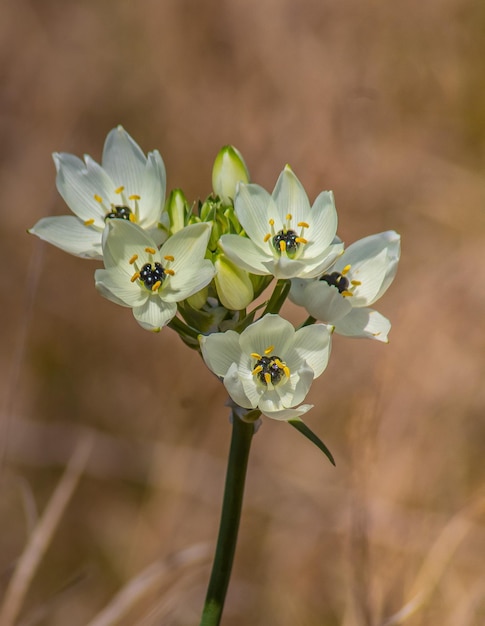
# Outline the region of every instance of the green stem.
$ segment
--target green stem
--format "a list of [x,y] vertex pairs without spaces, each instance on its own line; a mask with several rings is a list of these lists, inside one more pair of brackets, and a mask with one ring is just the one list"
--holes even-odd
[[291,281],[286,279],[279,279],[276,284],[274,291],[269,300],[263,313],[263,316],[270,313],[278,314],[282,306],[286,299],[291,287]]
[[233,424],[232,436],[226,478],[219,532],[212,571],[200,624],[200,626],[219,626],[232,568],[238,533],[250,446],[256,424],[242,421],[233,410],[232,420]]

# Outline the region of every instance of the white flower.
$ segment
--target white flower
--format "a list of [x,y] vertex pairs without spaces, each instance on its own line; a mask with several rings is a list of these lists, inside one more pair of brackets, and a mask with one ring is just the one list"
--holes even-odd
[[101,167],[88,155],[84,155],[84,161],[73,155],[65,153],[54,153],[53,157],[57,172],[56,184],[58,191],[74,214],[70,216],[49,217],[41,219],[29,232],[71,254],[86,258],[102,258],[102,234],[110,218],[119,218],[137,223],[151,234],[160,245],[165,235],[158,225],[169,222],[163,211],[166,187],[166,175],[163,161],[158,151],[149,152],[147,158],[138,145],[122,127],[118,126],[109,133],[105,141]]
[[291,323],[277,315],[268,314],[248,327],[240,334],[231,330],[199,337],[203,357],[208,367],[218,376],[222,378],[225,387],[233,401],[240,406],[247,409],[258,409],[266,416],[280,420],[287,420],[295,418],[307,412],[314,405],[298,405],[305,399],[314,378],[320,376],[327,366],[330,352],[330,334],[326,325],[319,324],[305,327],[295,331]]
[[381,297],[391,284],[395,276],[400,255],[400,236],[394,231],[386,231],[360,240],[349,246],[331,269],[316,280],[307,280],[293,279],[289,296],[292,301],[304,307],[312,317],[333,325],[338,334],[355,337],[364,337],[386,342],[391,325],[389,320],[376,311],[368,307]]
[[337,225],[337,216],[332,192],[321,192],[311,208],[306,191],[288,165],[279,177],[272,195],[257,184],[239,184],[235,200],[235,211],[241,224],[249,238],[236,235],[223,235],[220,241],[224,252],[235,264],[251,273],[259,275],[273,275],[277,278],[290,278],[294,277],[309,278],[317,276],[326,270],[332,263],[341,251],[342,246],[334,242]]
[[116,303],[133,309],[133,314],[138,323],[147,330],[158,331],[174,317],[177,311],[177,303],[196,293],[212,280],[215,270],[211,262],[204,257],[211,230],[210,223],[201,223],[187,226],[168,239],[159,250],[151,237],[142,229],[129,221],[119,220],[110,220],[107,226],[107,232],[103,244],[103,256],[106,269],[100,269],[95,272],[96,287],[103,296]]

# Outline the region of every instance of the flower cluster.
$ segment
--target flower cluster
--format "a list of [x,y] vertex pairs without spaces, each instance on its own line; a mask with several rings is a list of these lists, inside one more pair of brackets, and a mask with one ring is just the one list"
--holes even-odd
[[[168,326],[177,331],[185,343],[199,351],[210,370],[222,380],[227,391],[245,419],[257,419],[260,414],[280,420],[297,420],[312,407],[303,403],[314,379],[322,374],[328,363],[333,332],[352,337],[365,337],[387,343],[391,322],[370,307],[384,294],[395,277],[400,251],[400,237],[393,230],[369,236],[346,247],[337,235],[337,213],[332,191],[321,191],[312,205],[300,181],[288,165],[283,169],[272,193],[251,182],[243,156],[232,146],[222,147],[213,165],[212,191],[205,200],[191,205],[179,188],[166,195],[166,175],[163,160],[157,150],[146,155],[121,125],[108,133],[100,165],[87,155],[83,161],[70,154],[54,153],[58,191],[74,215],[42,218],[29,232],[65,251],[79,257],[102,260],[104,267],[95,271],[95,286],[104,297],[119,305],[131,308],[139,325],[154,332]],[[279,314],[287,297],[306,313],[298,329]],[[271,294],[264,297],[273,279],[277,279]]]

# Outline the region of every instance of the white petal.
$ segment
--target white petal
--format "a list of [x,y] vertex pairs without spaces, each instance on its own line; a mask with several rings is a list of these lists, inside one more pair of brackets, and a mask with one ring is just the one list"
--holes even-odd
[[229,369],[224,379],[224,386],[235,403],[244,408],[254,408],[258,405],[252,401],[246,394],[238,371],[237,365],[234,362]]
[[329,285],[324,280],[310,282],[306,284],[303,291],[303,298],[302,302],[304,307],[311,316],[318,320],[333,324],[337,320],[342,318],[349,313],[352,308],[351,301],[353,297],[345,297],[341,295],[336,287]]
[[364,238],[349,246],[345,252],[335,265],[336,271],[341,271],[348,263],[351,267],[348,277],[364,283],[355,290],[355,300],[352,306],[363,306],[371,304],[381,297],[392,282],[395,276],[400,255],[400,236],[394,231],[388,231]]
[[269,255],[269,244],[263,240],[270,231],[270,226],[269,222],[272,218],[275,222],[275,230],[281,229],[281,219],[276,206],[272,197],[265,189],[258,185],[254,184],[239,184],[235,200],[235,212],[240,222],[248,236],[254,243],[257,248]]
[[269,253],[263,253],[250,239],[237,235],[223,235],[220,239],[221,247],[228,258],[239,267],[251,273],[258,275],[266,275],[273,273],[265,266],[265,262],[273,263],[273,258]]
[[201,335],[199,339],[202,355],[206,364],[213,373],[220,377],[224,377],[233,363],[238,364],[241,356],[241,349],[239,343],[239,334],[230,330],[223,333],[216,333],[206,336]]
[[[113,219],[108,221],[106,230],[103,239],[103,250],[104,260],[106,267],[120,266],[127,275],[132,276],[135,271],[128,261],[136,254],[139,258],[137,263],[141,266],[151,258],[161,261],[158,251],[154,242],[146,232],[137,225],[129,221],[120,219]],[[149,257],[144,248],[152,248],[156,250],[155,254]]]
[[29,229],[29,232],[36,235],[41,239],[69,253],[83,258],[102,259],[101,238],[101,232],[91,227],[86,227],[80,219],[74,216],[45,217],[38,221],[33,228]]
[[278,279],[288,279],[300,276],[300,274],[304,272],[306,266],[304,261],[291,259],[284,255],[279,256],[264,262],[264,265],[267,269],[269,274],[273,274]]
[[303,364],[297,372],[291,374],[290,378],[286,384],[281,384],[276,387],[276,390],[279,396],[282,407],[287,408],[293,407],[301,403],[305,398],[314,379],[314,373],[312,368],[306,364]]
[[[304,327],[296,331],[292,349],[286,356],[286,362],[292,372],[294,368],[300,368],[302,363],[306,363],[310,367],[315,378],[321,375],[327,366],[330,354],[331,344],[331,337],[326,325],[320,324],[313,325]],[[297,359],[293,356],[292,351],[297,354]]]
[[123,271],[116,267],[108,269],[100,269],[95,271],[95,286],[102,295],[108,299],[118,304],[131,307],[140,306],[149,298],[150,294],[137,283],[132,283]]
[[140,194],[139,207],[140,213],[139,218],[139,222],[142,227],[146,228],[151,225],[155,225],[161,220],[164,207],[166,186],[166,178],[165,167],[161,156],[158,151],[149,153],[144,172]]
[[287,421],[294,418],[299,417],[303,415],[313,408],[314,405],[301,405],[300,407],[273,411],[262,411],[264,415],[270,418],[282,421]]
[[389,320],[373,309],[363,308],[355,308],[345,317],[338,321],[335,325],[335,332],[339,334],[351,337],[374,339],[388,344],[388,336],[391,326]]
[[333,193],[325,191],[319,194],[312,207],[310,216],[307,220],[311,227],[305,231],[304,235],[308,240],[304,250],[304,256],[309,259],[313,258],[320,257],[321,253],[329,247],[334,240],[337,228],[338,219],[334,201]]
[[240,344],[243,354],[257,353],[264,356],[265,350],[272,346],[274,347],[272,353],[285,360],[285,353],[290,347],[294,337],[295,330],[291,323],[278,315],[269,314],[247,327],[241,334],[240,339]]
[[103,152],[102,163],[103,167],[115,183],[115,187],[124,186],[127,196],[137,194],[141,196],[141,191],[144,177],[146,158],[144,154],[138,145],[122,127],[118,126],[109,133],[106,139]]
[[133,308],[133,314],[138,323],[145,329],[157,332],[164,326],[169,323],[172,318],[176,315],[177,309],[177,305],[173,303],[166,303],[162,301],[158,295],[153,295],[146,300],[143,306]]
[[291,214],[292,218],[291,222],[296,231],[297,224],[301,222],[310,222],[310,204],[306,193],[301,183],[289,166],[286,166],[280,175],[272,194],[274,200],[277,206],[280,218],[283,222],[286,221],[286,215]]
[[94,197],[103,193],[105,181],[97,170],[88,171],[85,163],[73,155],[62,153],[55,153],[53,156],[57,171],[56,184],[58,191],[71,210],[83,221],[93,219],[98,226],[103,226],[105,212]]
[[343,243],[333,243],[328,248],[324,249],[312,259],[306,259],[304,269],[300,274],[300,278],[315,278],[320,276],[328,270],[330,271],[331,267],[342,254],[343,250]]

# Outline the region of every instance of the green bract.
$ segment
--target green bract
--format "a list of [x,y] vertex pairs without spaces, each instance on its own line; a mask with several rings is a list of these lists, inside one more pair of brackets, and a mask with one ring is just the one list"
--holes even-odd
[[280,420],[288,420],[302,415],[312,408],[312,405],[299,405],[305,398],[314,379],[321,375],[327,366],[331,347],[330,333],[326,325],[319,324],[295,330],[292,324],[278,315],[269,314],[247,327],[241,334],[231,330],[199,337],[202,354],[207,366],[222,379],[225,387],[234,402],[245,409],[258,409],[266,416]]
[[259,275],[272,275],[278,278],[311,278],[317,276],[333,263],[343,247],[335,241],[337,222],[337,215],[332,192],[321,192],[311,207],[305,189],[290,168],[287,165],[281,174],[271,195],[263,188],[255,184],[240,184],[235,198],[235,212],[247,236],[223,235],[220,242],[225,253],[235,264],[251,273]]
[[140,325],[149,330],[158,331],[174,317],[177,311],[177,304],[199,291],[211,281],[215,272],[213,264],[204,258],[211,228],[209,223],[204,223],[187,226],[168,239],[159,251],[155,242],[144,230],[128,221],[120,220],[110,220],[103,243],[103,256],[106,269],[100,269],[95,272],[96,287],[103,296],[116,303],[133,309],[133,315]]
[[106,225],[113,218],[132,221],[148,231],[159,245],[165,237],[164,232],[159,226],[167,227],[168,219],[163,211],[166,191],[166,176],[164,164],[159,152],[155,150],[146,157],[138,145],[122,127],[118,126],[109,133],[105,142],[101,166],[88,156],[84,155],[84,161],[73,155],[65,153],[54,153],[53,157],[57,172],[56,182],[58,191],[74,214],[70,216],[50,217],[41,219],[29,232],[73,255],[88,258],[102,258],[102,235]]
[[386,231],[360,240],[349,246],[332,267],[318,279],[312,280],[293,279],[289,296],[292,301],[304,307],[313,318],[334,325],[336,333],[354,337],[364,337],[386,342],[391,325],[389,320],[376,311],[368,307],[383,295],[395,277],[400,254],[400,236],[394,231]]

